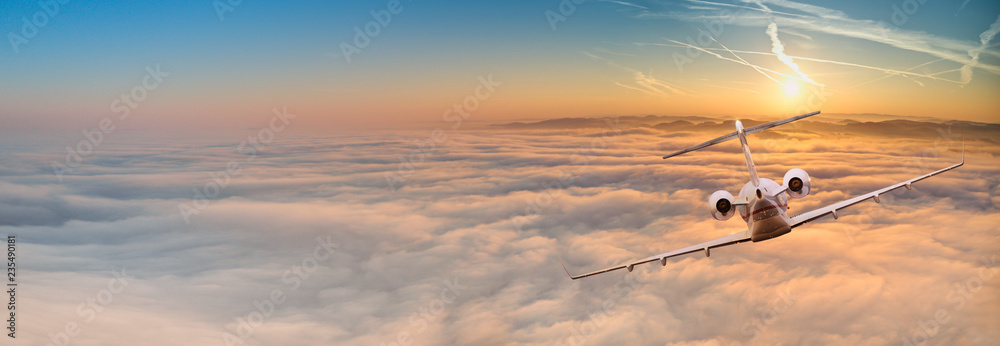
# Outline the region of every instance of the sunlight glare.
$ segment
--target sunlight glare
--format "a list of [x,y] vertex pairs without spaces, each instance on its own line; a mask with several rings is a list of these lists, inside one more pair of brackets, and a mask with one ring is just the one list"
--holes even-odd
[[799,89],[799,85],[796,81],[792,80],[794,81],[789,81],[784,84],[785,92],[787,96],[794,96],[798,94]]

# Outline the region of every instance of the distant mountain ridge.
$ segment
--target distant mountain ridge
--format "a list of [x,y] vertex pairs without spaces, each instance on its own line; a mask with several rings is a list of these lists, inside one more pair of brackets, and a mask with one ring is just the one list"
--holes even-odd
[[[1000,124],[955,120],[935,122],[914,120],[901,118],[889,119],[882,114],[880,121],[871,121],[862,117],[855,119],[837,119],[816,117],[803,120],[772,130],[783,133],[805,132],[830,135],[849,134],[879,137],[891,136],[896,137],[923,138],[935,136],[948,136],[983,140],[1000,143]],[[642,128],[653,129],[665,132],[691,132],[714,131],[721,133],[732,131],[735,120],[725,120],[700,116],[622,116],[617,118],[617,126],[624,128]],[[519,122],[491,125],[498,128],[534,130],[562,130],[603,128],[608,127],[608,118],[561,118],[532,122]],[[748,119],[740,119],[746,128],[774,120],[763,121]]]

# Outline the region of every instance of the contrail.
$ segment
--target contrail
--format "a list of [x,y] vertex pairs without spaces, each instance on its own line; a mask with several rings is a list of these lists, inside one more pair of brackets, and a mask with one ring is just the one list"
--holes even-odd
[[[666,89],[671,92],[675,94],[683,95],[687,95],[686,93],[671,85],[657,79],[651,75],[647,75],[639,71],[633,71],[634,76],[636,84],[647,88],[651,90],[662,92],[659,87]],[[664,93],[664,96],[668,96],[670,94]]]
[[[840,65],[869,69],[891,74],[907,75],[960,84],[962,82],[936,77],[932,75],[903,71],[839,61],[795,56],[791,56],[796,59]],[[745,54],[768,55],[775,55],[774,53],[750,51],[733,50],[713,48],[703,48],[672,40],[667,40],[675,45],[655,43],[636,43],[642,45],[649,45],[684,48],[693,48],[713,55],[721,59],[736,62],[741,64],[750,65],[747,63],[724,57],[711,51],[723,51],[736,52]],[[798,77],[791,76],[760,67],[763,70],[802,81],[809,82]]]
[[902,75],[905,78],[912,81],[918,85],[922,87],[926,86],[925,85],[919,81],[910,76]]
[[657,96],[662,97],[667,96],[669,95],[665,95],[662,91],[657,90],[657,92],[655,93],[651,91],[641,88],[639,88],[631,86],[617,82],[614,82],[615,85],[629,89],[638,91],[653,96]]
[[[966,53],[976,47],[961,41],[941,38],[918,31],[902,30],[893,30],[893,36],[877,35],[877,31],[887,29],[884,24],[876,21],[852,19],[842,12],[821,7],[788,0],[775,0],[763,1],[772,6],[794,9],[805,13],[789,13],[774,9],[770,12],[764,10],[755,5],[731,4],[700,0],[687,0],[687,2],[700,6],[737,8],[745,10],[735,14],[734,24],[744,26],[766,25],[770,20],[760,23],[766,19],[760,16],[752,16],[745,13],[750,11],[763,13],[769,16],[781,16],[783,27],[791,27],[852,38],[862,39],[898,48],[932,55],[939,58],[946,58],[962,65],[971,64],[970,75],[972,69],[981,69],[1000,76],[1000,67],[979,60],[975,65]],[[667,15],[682,20],[695,20],[711,18],[718,18],[718,16],[702,16],[687,14]],[[994,56],[1000,56],[996,51],[986,49],[980,53]]]
[[778,37],[777,27],[776,23],[772,21],[768,26],[765,32],[766,32],[771,39],[772,43],[772,51],[780,61],[787,65],[803,79],[820,86],[822,85],[812,80],[804,73],[800,69],[798,65],[794,62],[792,58],[785,54],[783,45]]
[[764,11],[768,12],[772,12],[772,10],[766,6],[759,0],[751,0],[752,2],[761,7]]
[[725,86],[709,84],[706,84],[706,86],[711,87],[726,89],[738,91],[748,92],[760,95],[762,93],[756,90],[750,89],[738,88]]
[[968,53],[972,61],[962,66],[960,74],[961,74],[961,80],[963,85],[967,84],[972,81],[973,67],[977,66],[979,62],[979,55],[989,46],[989,42],[1000,32],[1000,16],[998,16],[997,20],[985,31],[979,35],[981,45],[968,51]]
[[764,10],[764,9],[741,5],[722,3],[706,1],[698,0],[688,0],[689,2],[702,4],[707,5],[713,5],[723,7],[728,7],[745,9],[755,11],[772,14],[779,14],[791,17],[814,18],[814,17],[806,15],[788,12],[776,11],[770,9]]
[[966,6],[971,0],[965,0],[961,5],[957,12],[959,12],[965,8]]
[[753,68],[768,78],[774,81],[778,84],[784,87],[786,85],[778,80],[763,72],[761,67],[752,64],[748,62],[733,51],[720,42],[710,35],[709,37],[714,41],[744,64]]
[[[847,88],[844,90],[849,90],[885,79],[899,74],[887,74],[887,75],[865,82]],[[909,68],[904,71],[911,71],[917,68],[921,67],[942,61],[949,60],[944,58],[929,61]],[[954,69],[950,70],[946,70],[927,74],[927,76],[935,76],[947,73],[959,71],[959,69]],[[953,83],[959,83],[958,81]]]
[[690,94],[681,88],[657,79],[651,75],[647,75],[640,71],[627,67],[621,65],[609,59],[587,52],[581,52],[585,55],[593,59],[605,62],[609,65],[632,73],[636,84],[647,90],[641,90],[637,88],[626,86],[615,81],[617,85],[641,91],[652,94],[656,94],[660,96],[670,96],[670,92],[677,95],[688,95]]
[[[789,78],[807,82],[809,81],[802,80],[798,77],[784,74],[773,70],[752,64],[744,60],[727,48],[725,50],[735,55],[739,60],[728,58],[704,48],[671,40],[667,40],[680,45],[677,47],[689,47],[712,55],[720,59],[733,62],[751,67],[778,84],[784,86],[784,84],[764,72],[765,71]],[[721,49],[712,49],[716,51]]]
[[648,10],[648,8],[640,5],[623,1],[613,0],[603,0],[601,1],[612,3],[620,4],[620,5],[633,7],[645,10]]
[[[772,20],[765,31],[771,39],[772,45],[772,51],[780,61],[789,66],[795,72],[799,75],[799,79],[813,84],[819,86],[823,85],[809,78],[789,56],[785,54],[783,45],[778,37],[776,23]],[[759,11],[770,14],[774,14],[774,11],[768,7],[760,0],[742,0],[745,2],[751,2],[760,7]],[[758,67],[747,62],[723,45],[724,48],[743,62],[761,72]],[[785,85],[779,81],[774,80],[783,86]],[[697,0],[693,0],[693,2],[702,2]],[[704,2],[714,4],[716,3]],[[769,78],[774,79],[767,75]],[[722,44],[716,41],[716,43]]]

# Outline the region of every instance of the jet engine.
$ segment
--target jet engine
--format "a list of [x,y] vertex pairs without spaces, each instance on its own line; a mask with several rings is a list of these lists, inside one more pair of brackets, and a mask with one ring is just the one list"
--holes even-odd
[[712,194],[709,199],[709,205],[711,209],[711,213],[714,218],[721,221],[727,220],[735,214],[736,209],[734,205],[734,199],[731,193],[720,189]]
[[790,197],[797,198],[805,197],[810,191],[811,184],[809,176],[805,170],[798,168],[793,168],[784,175],[783,183],[787,193]]

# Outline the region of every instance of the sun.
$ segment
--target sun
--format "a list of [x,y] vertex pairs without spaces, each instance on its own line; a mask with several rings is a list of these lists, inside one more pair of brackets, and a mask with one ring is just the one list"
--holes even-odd
[[799,90],[799,85],[796,81],[792,80],[793,81],[788,81],[784,84],[785,92],[787,96],[794,96],[798,94]]

